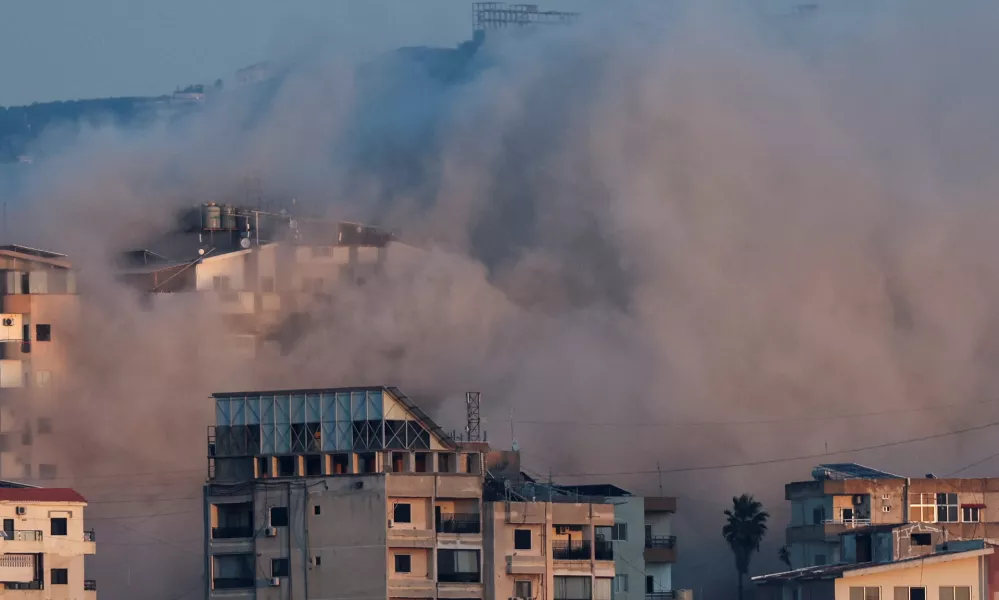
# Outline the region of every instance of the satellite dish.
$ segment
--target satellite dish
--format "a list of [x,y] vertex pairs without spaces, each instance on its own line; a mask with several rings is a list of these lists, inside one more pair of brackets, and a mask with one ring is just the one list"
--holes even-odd
[[239,243],[241,248],[246,249],[250,248],[251,243],[249,239],[247,238],[241,238]]

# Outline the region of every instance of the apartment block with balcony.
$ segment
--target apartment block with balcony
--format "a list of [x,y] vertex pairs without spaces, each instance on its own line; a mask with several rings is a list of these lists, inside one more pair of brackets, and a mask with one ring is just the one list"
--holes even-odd
[[[915,538],[911,543],[914,547],[930,545],[926,537],[934,530],[950,540],[983,539],[999,535],[999,479],[940,479],[931,475],[921,478],[907,478],[851,463],[820,465],[813,470],[813,480],[790,483],[785,486],[785,496],[791,503],[791,521],[786,530],[786,541],[793,569],[840,563],[844,560],[843,540],[860,536],[862,549],[869,543],[872,532],[891,530],[914,531]],[[899,526],[923,523],[929,527],[924,531]],[[907,539],[903,543],[908,547],[911,541]]]
[[483,598],[483,459],[487,445],[457,442],[443,432],[417,405],[396,388],[371,387],[215,394],[216,424],[209,431],[209,480],[205,488],[207,598],[284,599],[295,589],[295,598],[363,597],[368,598]]
[[[54,414],[55,391],[62,384],[66,366],[66,347],[64,342],[75,325],[79,306],[74,272],[66,255],[17,245],[0,246],[0,371],[0,477],[19,479],[50,479],[58,477],[53,450],[45,444],[46,437],[52,433],[52,418],[47,414]],[[30,402],[32,420],[21,420],[18,408]]]
[[30,487],[10,482],[0,482],[0,519],[2,523],[0,534],[0,583],[4,597],[27,600],[94,600],[96,596],[96,582],[86,578],[84,557],[96,553],[94,532],[84,529],[84,512],[87,502],[81,495],[70,489]]

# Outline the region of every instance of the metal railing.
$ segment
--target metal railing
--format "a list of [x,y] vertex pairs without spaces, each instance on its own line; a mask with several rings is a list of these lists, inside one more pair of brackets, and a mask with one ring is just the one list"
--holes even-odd
[[84,591],[97,591],[97,587],[96,580],[84,580]]
[[676,590],[664,590],[666,591],[653,592],[645,594],[645,600],[675,600],[678,595]]
[[445,583],[481,583],[481,577],[480,572],[476,571],[477,572],[462,572],[448,573],[438,572],[438,582]]
[[251,577],[240,577],[236,578],[215,578],[213,581],[213,589],[227,589],[250,588],[255,587],[255,580]]
[[822,522],[825,525],[844,525],[850,527],[871,526],[871,518],[852,518],[850,519],[827,519]]
[[17,531],[4,531],[0,532],[0,539],[11,541],[42,541],[43,537],[43,532],[39,530],[19,530]]
[[554,560],[588,560],[592,557],[591,548],[591,543],[589,540],[571,541],[561,541],[557,540],[552,542],[552,556]]
[[87,542],[95,542],[96,540],[95,534],[94,530],[86,530],[88,531],[84,531],[84,541]]
[[596,560],[613,560],[614,558],[613,543],[610,541],[597,540],[594,547]]
[[5,589],[10,590],[39,590],[43,589],[43,585],[41,581],[32,581],[30,582],[6,582],[3,584]]
[[212,539],[223,539],[246,538],[250,538],[254,536],[254,531],[252,527],[214,527],[212,530]]
[[671,549],[675,547],[676,543],[676,536],[646,536],[645,543],[645,548],[664,548]]
[[468,514],[455,513],[453,514],[443,514],[436,524],[436,531],[439,533],[462,534],[476,534],[481,533],[481,520],[480,515],[468,513]]

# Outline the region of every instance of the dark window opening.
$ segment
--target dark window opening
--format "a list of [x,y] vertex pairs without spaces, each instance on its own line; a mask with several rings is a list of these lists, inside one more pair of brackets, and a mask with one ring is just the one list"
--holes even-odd
[[54,585],[68,585],[68,569],[51,569],[51,583]]
[[654,585],[654,576],[646,576],[646,582],[645,586],[646,590],[646,594],[651,594],[655,592]]
[[[13,534],[14,530],[14,519],[3,519],[3,530],[5,534]],[[10,539],[10,535],[5,535],[6,539]]]
[[261,291],[267,293],[272,293],[276,290],[275,282],[275,278],[272,276],[262,276],[260,280]]
[[411,523],[411,505],[407,503],[396,503],[393,508],[393,521],[400,523]]
[[332,457],[332,473],[337,474],[344,474],[349,473],[349,465],[350,457],[346,454],[334,454]]
[[822,524],[825,520],[825,514],[824,507],[817,507],[813,509],[813,524]]
[[46,342],[51,341],[51,325],[45,324],[37,324],[36,327],[36,341],[42,342]]
[[910,541],[912,546],[928,546],[932,545],[931,534],[927,533],[915,533],[911,535]]
[[926,589],[921,587],[910,587],[909,590],[909,600],[927,600]]
[[456,457],[454,454],[446,453],[442,453],[438,455],[439,471],[443,473],[452,473],[456,472]]
[[480,462],[480,455],[476,453],[470,453],[465,455],[465,472],[478,474],[480,469],[479,470]]
[[391,453],[392,465],[392,472],[399,473],[405,472],[405,454],[398,452]]
[[293,456],[282,456],[278,458],[278,475],[281,477],[289,477],[298,475],[297,462],[297,457]]
[[321,566],[322,562],[322,557],[317,555],[315,558],[315,565],[317,566]]
[[439,550],[437,555],[438,581],[448,583],[481,583],[479,558],[480,550]]
[[400,573],[411,573],[411,556],[407,554],[395,554],[395,572]]
[[514,532],[514,546],[516,550],[530,550],[532,546],[532,540],[531,531],[526,529],[516,529]]
[[270,510],[270,525],[273,527],[287,527],[289,523],[289,515],[287,507],[272,507]]
[[425,473],[426,472],[430,472],[429,465],[429,459],[432,455],[428,453],[421,452],[417,452],[415,455],[415,472]]
[[270,457],[256,457],[257,471],[257,476],[261,478],[265,478],[270,477]]
[[320,505],[315,505],[314,508],[314,515],[318,516],[319,515],[321,514],[321,509]]
[[212,539],[252,538],[254,534],[253,502],[243,502],[241,503],[221,503],[213,506],[217,526],[212,528]]
[[23,446],[31,446],[33,443],[33,438],[31,430],[29,425],[27,425],[22,433],[21,441]]
[[375,473],[377,464],[375,453],[363,453],[358,455],[358,463],[360,473]]
[[52,536],[67,536],[67,518],[51,518],[50,532]]
[[50,418],[39,418],[37,422],[37,432],[40,434],[47,434],[52,432],[52,422]]
[[306,476],[317,476],[322,475],[322,456],[314,455],[305,456]]
[[285,558],[276,558],[272,560],[272,572],[271,576],[275,578],[282,577],[288,577],[290,572],[289,563],[289,559]]

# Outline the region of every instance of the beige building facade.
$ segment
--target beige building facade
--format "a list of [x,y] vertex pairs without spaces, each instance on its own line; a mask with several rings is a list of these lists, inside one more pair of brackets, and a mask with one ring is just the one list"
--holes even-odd
[[[84,498],[71,489],[19,487],[0,487],[0,520],[2,527],[0,534],[0,581],[3,597],[13,600],[92,600],[96,598],[97,590],[96,582],[86,578],[85,556],[95,554],[96,550],[94,533],[84,528],[84,510],[87,504]],[[4,483],[8,486],[15,486],[19,484]]]

